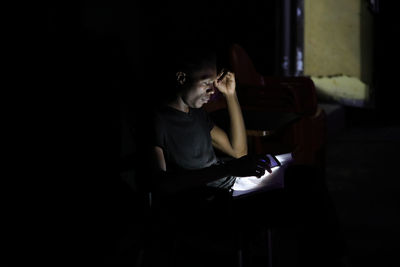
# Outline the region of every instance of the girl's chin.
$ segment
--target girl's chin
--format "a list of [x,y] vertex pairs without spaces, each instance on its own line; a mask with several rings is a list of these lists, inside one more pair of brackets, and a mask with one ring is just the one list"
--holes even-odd
[[196,108],[201,108],[204,104],[208,103],[203,101],[198,101],[195,105]]

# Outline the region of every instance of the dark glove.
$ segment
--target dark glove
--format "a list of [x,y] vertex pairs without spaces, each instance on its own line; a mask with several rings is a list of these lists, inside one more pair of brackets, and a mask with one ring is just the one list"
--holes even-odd
[[229,171],[232,176],[242,177],[251,176],[255,176],[259,178],[265,174],[265,170],[271,173],[270,162],[267,156],[246,155],[238,159],[231,160],[225,164]]

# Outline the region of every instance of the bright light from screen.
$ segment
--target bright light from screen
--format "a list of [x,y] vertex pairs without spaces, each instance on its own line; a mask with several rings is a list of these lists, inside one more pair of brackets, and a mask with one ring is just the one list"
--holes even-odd
[[272,168],[272,173],[266,172],[265,175],[258,179],[256,176],[243,177],[237,178],[235,183],[232,188],[233,190],[233,197],[238,197],[257,192],[266,191],[274,189],[283,188],[284,186],[284,173],[286,168],[293,160],[291,153],[283,154],[275,156],[281,162],[282,166],[278,167]]

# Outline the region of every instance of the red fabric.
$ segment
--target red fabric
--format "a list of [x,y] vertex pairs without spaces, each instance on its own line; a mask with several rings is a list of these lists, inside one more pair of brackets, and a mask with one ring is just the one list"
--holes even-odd
[[303,114],[302,119],[289,127],[277,138],[271,142],[271,141],[263,137],[250,137],[253,149],[257,153],[270,152],[274,150],[279,153],[283,153],[290,149],[293,151],[295,161],[307,164],[321,164],[321,153],[324,149],[325,139],[325,113],[318,106],[315,88],[313,81],[308,77],[285,77],[263,76],[258,73],[245,50],[236,43],[230,49],[229,57],[232,71],[235,73],[237,84],[237,90],[241,105],[243,110],[247,109],[265,111],[293,112]]
[[238,93],[240,93],[243,100],[242,105],[255,108],[267,106],[271,110],[303,113],[311,115],[315,113],[317,109],[317,100],[315,88],[313,81],[307,77],[285,77],[263,76],[257,72],[251,60],[244,49],[235,43],[230,49],[229,57],[232,70],[235,74],[238,86]]

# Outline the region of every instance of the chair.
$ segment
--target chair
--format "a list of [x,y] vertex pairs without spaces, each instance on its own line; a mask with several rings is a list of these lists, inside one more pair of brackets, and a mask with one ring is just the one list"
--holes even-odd
[[[236,253],[236,258],[229,259],[230,265],[225,262],[221,265],[244,267],[243,250],[245,237],[243,231],[235,227],[226,229],[225,235],[208,240],[207,232],[210,226],[218,227],[218,225],[207,225],[201,230],[192,232],[175,220],[183,219],[186,215],[179,216],[178,218],[171,218],[170,215],[161,214],[150,204],[153,202],[151,199],[152,194],[148,194],[150,199],[146,219],[147,223],[144,229],[143,236],[143,245],[139,253],[136,261],[138,266],[148,266],[148,253],[152,248],[152,242],[156,242],[160,240],[162,244],[161,248],[167,248],[168,250],[161,254],[163,266],[176,266],[176,262],[179,262],[182,256],[182,246],[188,245],[192,248],[199,248],[196,243],[204,244],[209,247],[205,248],[205,251],[210,253],[215,252],[234,256]],[[266,242],[266,246],[271,245],[271,233],[269,229],[265,229],[267,237]],[[217,244],[213,243],[216,239],[219,240]],[[270,260],[270,254],[268,254],[268,260]],[[219,264],[214,266],[221,266]]]
[[[242,109],[247,131],[249,150],[255,153],[273,153],[278,154],[292,151],[296,163],[316,165],[324,169],[324,160],[326,136],[325,115],[324,111],[318,107],[316,91],[313,81],[308,77],[290,77],[264,76],[258,73],[246,51],[239,44],[233,44],[229,50],[229,67],[235,74],[237,85],[237,92]],[[227,105],[220,93],[216,93],[205,108],[217,120],[224,122],[222,111]]]
[[[244,49],[237,44],[233,44],[229,51],[229,67],[235,74],[237,86],[237,92],[245,123],[249,147],[249,153],[259,154],[264,153],[280,154],[292,152],[296,164],[314,165],[324,170],[325,122],[325,113],[318,107],[315,88],[311,79],[307,77],[282,77],[264,76],[258,73]],[[218,90],[204,107],[214,121],[225,130],[229,127],[225,100]],[[266,227],[267,241],[268,264],[272,267],[272,244],[271,227]],[[238,250],[239,256],[242,250]]]
[[[132,122],[134,119],[128,111],[124,111],[121,126],[121,169],[121,178],[131,189],[136,198],[138,210],[133,211],[137,217],[137,227],[140,228],[134,231],[137,233],[138,238],[135,242],[134,260],[135,266],[142,267],[149,266],[147,260],[151,255],[150,251],[152,251],[154,242],[162,238],[169,244],[169,249],[168,253],[164,253],[162,260],[173,266],[175,261],[181,256],[180,252],[177,248],[178,242],[185,238],[184,233],[179,227],[173,228],[168,228],[171,224],[168,217],[158,213],[156,205],[157,201],[157,195],[154,195],[148,182],[148,178],[147,167],[142,164],[145,160],[140,152],[136,143],[135,134],[139,134],[134,129]],[[243,245],[241,232],[227,233],[230,234],[230,240],[235,241],[225,243],[230,245],[229,252],[238,257],[232,257],[237,266],[243,266]],[[161,226],[166,226],[170,231],[165,231]]]

